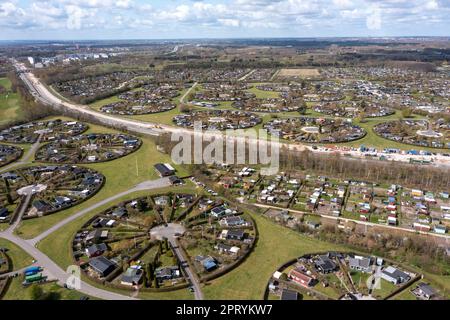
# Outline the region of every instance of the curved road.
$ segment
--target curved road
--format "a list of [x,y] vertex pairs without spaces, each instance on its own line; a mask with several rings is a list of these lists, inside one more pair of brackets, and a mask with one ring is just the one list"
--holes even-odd
[[[139,133],[150,135],[159,135],[163,133],[176,133],[190,135],[199,135],[205,138],[211,138],[216,136],[216,133],[206,132],[194,133],[193,130],[155,123],[145,122],[117,117],[96,111],[85,105],[79,105],[62,100],[49,91],[44,84],[25,68],[23,64],[13,61],[16,68],[20,73],[20,77],[28,87],[35,98],[45,104],[50,105],[57,109],[64,111],[65,110],[94,117],[98,120],[107,125],[119,127],[125,127],[129,130]],[[312,152],[323,154],[333,154],[338,153],[342,155],[348,155],[356,159],[367,161],[378,161],[376,160],[367,160],[365,153],[355,150],[340,149],[330,150],[321,147],[314,149],[310,146],[299,144],[286,143],[274,141],[268,141],[268,144],[276,145],[280,149],[285,148],[292,151],[302,151],[307,149]],[[384,155],[389,160],[409,163],[411,159],[421,160],[425,159],[434,161],[434,166],[450,166],[450,158],[439,154],[432,156],[419,156],[403,154],[388,154],[380,152],[376,156]],[[182,102],[197,84],[196,82],[183,96],[180,100]],[[257,138],[246,138],[251,143],[256,143],[261,140]],[[236,140],[240,137],[229,137],[227,138]]]
[[[156,180],[143,182],[128,190],[101,201],[61,221],[52,227],[33,239],[25,240],[13,234],[18,222],[14,223],[10,228],[0,233],[0,237],[8,240],[17,245],[35,259],[38,265],[42,266],[52,277],[57,279],[60,285],[64,285],[71,275],[66,272],[54,262],[50,258],[35,247],[38,242],[57,230],[63,227],[74,220],[102,206],[119,198],[138,191],[157,189],[166,187],[171,185],[168,178],[164,178]],[[95,287],[81,280],[81,288],[76,290],[88,295],[106,300],[136,300],[136,298],[112,292]],[[9,274],[20,272],[16,271]]]

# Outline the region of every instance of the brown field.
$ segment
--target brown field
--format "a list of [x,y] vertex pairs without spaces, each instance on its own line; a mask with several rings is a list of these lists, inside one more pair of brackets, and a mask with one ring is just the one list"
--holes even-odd
[[316,77],[320,75],[320,73],[318,69],[300,68],[302,69],[281,69],[277,76],[280,78],[290,78],[294,77],[303,78]]

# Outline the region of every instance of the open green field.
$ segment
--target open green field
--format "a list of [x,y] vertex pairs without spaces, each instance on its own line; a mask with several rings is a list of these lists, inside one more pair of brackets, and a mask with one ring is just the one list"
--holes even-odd
[[324,250],[339,250],[343,248],[333,244],[326,243],[311,239],[296,232],[278,225],[259,215],[255,214],[251,214],[255,220],[259,233],[259,239],[251,255],[236,269],[206,285],[203,290],[206,299],[262,299],[268,281],[275,270],[282,264],[291,259],[298,257],[307,253],[316,252]]
[[33,258],[15,244],[5,239],[0,239],[0,248],[6,248],[8,249],[7,254],[10,258],[12,261],[13,265],[12,269],[15,270],[19,270],[32,264],[32,262]]
[[[69,290],[64,288],[60,286],[55,283],[47,283],[45,284],[40,284],[39,286],[45,294],[51,293],[48,298],[48,300],[78,300],[85,295],[81,293],[74,290]],[[32,291],[32,286],[24,288],[22,284],[23,279],[21,277],[17,277],[12,279],[3,300],[33,300]]]
[[[52,259],[57,264],[64,269],[73,263],[72,257],[70,253],[70,244],[73,237],[82,224],[93,216],[110,207],[122,201],[129,200],[145,195],[169,192],[191,192],[196,190],[191,187],[169,187],[162,189],[154,190],[151,192],[140,192],[129,195],[117,200],[89,213],[83,217],[79,218],[68,224],[63,228],[58,230],[43,240],[38,244],[38,248]],[[139,297],[146,299],[191,299],[191,293],[187,290],[180,290],[175,292],[159,293],[141,292]],[[112,291],[124,294],[128,294],[131,292],[114,289]],[[98,286],[100,285],[85,278],[82,278],[94,286]]]
[[[20,102],[20,98],[18,93],[8,92],[0,95],[0,125],[19,119],[21,117]],[[11,81],[7,78],[0,78],[0,85],[9,90],[11,89]]]
[[[306,253],[321,250],[339,250],[339,246],[318,242],[275,224],[257,214],[252,214],[256,221],[260,235],[259,240],[254,251],[242,265],[228,274],[212,282],[204,287],[206,299],[262,299],[266,284],[271,275],[278,266],[290,259]],[[38,247],[64,269],[72,263],[69,247],[73,236],[82,224],[91,217],[113,204],[109,204],[72,222],[40,242]],[[184,299],[189,292],[185,290],[163,294],[141,293],[141,298],[157,299]],[[131,199],[142,194],[140,192],[124,198]],[[272,252],[277,252],[276,257]],[[166,188],[172,191],[173,188]]]
[[[143,138],[143,145],[139,150],[125,157],[109,162],[93,164],[88,164],[84,166],[94,169],[102,173],[106,177],[106,181],[105,185],[95,196],[79,205],[61,212],[35,219],[24,220],[16,231],[19,236],[29,239],[34,237],[46,230],[59,221],[83,209],[91,206],[97,202],[129,189],[141,182],[159,178],[153,167],[154,164],[160,162],[171,162],[170,157],[157,151],[155,144],[150,138]],[[95,133],[103,133],[107,132],[112,133],[116,132],[115,130],[95,125],[89,124],[90,128],[88,132]],[[187,171],[183,168],[179,166],[174,166],[180,176],[186,175]]]

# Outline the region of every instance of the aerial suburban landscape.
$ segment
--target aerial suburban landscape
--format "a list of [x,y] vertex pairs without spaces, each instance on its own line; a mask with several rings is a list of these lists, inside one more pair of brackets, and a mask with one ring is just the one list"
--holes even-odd
[[[0,3],[0,22],[13,30],[0,44],[0,300],[268,300],[449,300],[450,292],[450,37],[439,35],[415,36],[241,37],[182,36],[164,34],[168,39],[131,41],[142,36],[113,40],[82,38],[78,19],[92,19],[87,13],[68,17],[69,39],[51,40],[53,33],[40,37],[34,34],[42,20],[21,36],[18,30],[28,13],[20,13],[17,2]],[[205,2],[190,3],[212,21],[207,12],[218,9]],[[118,10],[137,10],[137,3],[122,0]],[[366,26],[374,32],[381,29],[369,16]],[[60,8],[51,1],[43,3],[44,9]],[[251,1],[235,1],[245,8]],[[17,13],[17,30],[12,20]],[[448,5],[441,13],[448,16]]]

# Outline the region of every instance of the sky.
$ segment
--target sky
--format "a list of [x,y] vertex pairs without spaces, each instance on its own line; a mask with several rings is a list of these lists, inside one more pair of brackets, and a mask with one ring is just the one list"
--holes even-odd
[[61,40],[124,39],[172,39],[195,38],[306,37],[348,37],[431,36],[449,36],[450,24],[450,0],[259,0],[115,0],[0,0],[0,40]]

